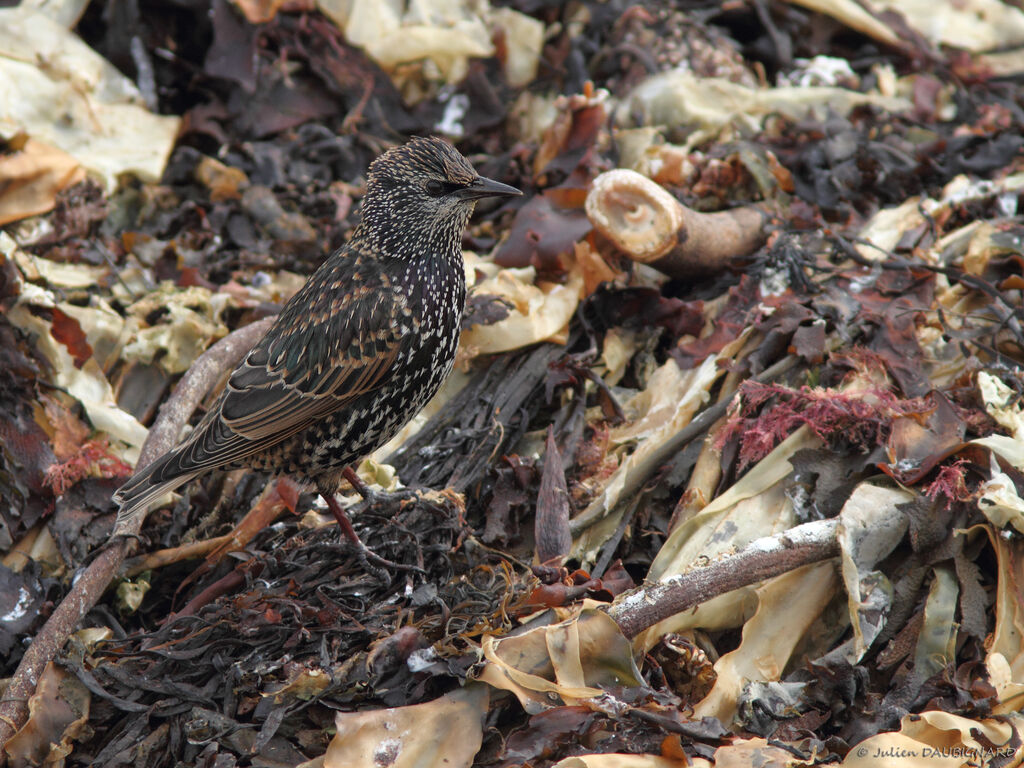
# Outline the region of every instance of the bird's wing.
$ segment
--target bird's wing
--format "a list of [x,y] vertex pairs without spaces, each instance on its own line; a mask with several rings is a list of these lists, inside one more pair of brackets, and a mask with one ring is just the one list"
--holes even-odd
[[368,279],[364,273],[347,292],[344,286],[333,286],[307,302],[293,302],[288,309],[292,311],[278,323],[281,333],[270,332],[250,353],[229,379],[220,414],[226,426],[241,437],[259,442],[269,438],[283,439],[308,427],[324,417],[343,408],[362,395],[379,388],[391,378],[407,327],[413,319],[405,296],[393,289],[381,275],[379,280]]
[[343,258],[312,278],[289,303],[275,324],[233,372],[216,406],[177,451],[173,472],[221,466],[257,453],[294,435],[353,402],[358,397],[384,386],[394,376],[394,365],[417,322],[407,296],[393,286],[383,272],[357,258]]

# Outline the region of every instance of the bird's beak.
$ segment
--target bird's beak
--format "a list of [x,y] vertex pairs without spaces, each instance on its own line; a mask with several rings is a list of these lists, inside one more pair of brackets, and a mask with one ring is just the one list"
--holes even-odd
[[456,191],[453,195],[464,200],[475,200],[488,197],[519,196],[523,194],[518,188],[484,177],[478,176],[471,184]]

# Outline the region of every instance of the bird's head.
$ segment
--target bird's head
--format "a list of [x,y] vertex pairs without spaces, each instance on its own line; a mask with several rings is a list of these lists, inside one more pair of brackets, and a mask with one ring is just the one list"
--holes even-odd
[[520,191],[508,185],[480,176],[463,156],[447,141],[434,137],[412,139],[404,145],[389,150],[374,161],[369,168],[366,191],[362,206],[361,234],[395,255],[404,256],[421,248],[452,250],[459,247],[463,232],[477,200],[487,197],[521,195]]

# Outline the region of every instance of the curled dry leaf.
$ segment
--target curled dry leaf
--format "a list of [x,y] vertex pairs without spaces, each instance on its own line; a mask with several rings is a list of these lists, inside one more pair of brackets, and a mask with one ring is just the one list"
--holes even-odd
[[847,26],[884,44],[892,46],[899,45],[901,41],[898,34],[872,12],[870,3],[865,6],[855,0],[828,0],[822,3],[815,0],[789,0],[794,4],[804,6],[817,12],[826,14],[841,22]]
[[924,621],[918,636],[911,675],[918,685],[923,684],[931,676],[939,673],[949,665],[956,662],[955,644],[957,639],[957,628],[956,617],[959,592],[956,575],[950,566],[933,568],[933,578],[924,609]]
[[[739,700],[750,681],[775,681],[780,680],[797,647],[817,621],[840,585],[833,563],[825,562],[806,566],[772,579],[756,589],[757,610],[744,624],[740,646],[720,658],[713,667],[718,679],[709,694],[694,706],[694,714],[698,717],[710,716],[719,718],[723,722],[731,722],[736,713]],[[786,632],[779,632],[779,616],[785,616]]]
[[463,333],[460,343],[464,351],[473,354],[491,354],[520,348],[559,335],[569,322],[578,305],[584,280],[581,270],[574,268],[565,284],[546,283],[541,285],[534,284],[534,269],[528,267],[521,269],[502,269],[492,276],[476,284],[473,290],[479,295],[493,295],[503,300],[513,307],[507,317],[493,324],[473,326]]
[[[809,430],[801,427],[730,488],[714,499],[698,513],[672,531],[653,562],[648,577],[652,581],[663,582],[678,574],[687,572],[695,565],[739,549],[756,539],[789,529],[796,523],[792,501],[785,492],[784,479],[793,471],[789,459],[800,450],[818,447],[822,444]],[[680,614],[662,622],[637,637],[642,647],[651,648],[661,636],[669,632],[681,632],[697,627],[713,630],[740,626],[752,609],[752,589],[742,589],[715,598],[684,614]]]
[[43,142],[23,137],[14,146],[8,141],[9,154],[0,155],[0,179],[4,180],[3,190],[0,194],[0,226],[25,218],[52,210],[59,192],[85,179],[85,172],[77,161],[66,153]]
[[1019,764],[1024,747],[1024,715],[1013,713],[999,719],[991,718],[976,720],[941,711],[927,711],[904,716],[899,731],[879,734],[861,742],[849,754],[843,764],[845,768],[866,768],[879,765],[879,756],[899,756],[899,765],[904,768],[924,768],[941,763],[963,765],[972,763],[976,765],[999,764],[1012,765]]
[[887,488],[865,483],[857,487],[839,514],[840,527],[838,535],[841,549],[842,573],[848,596],[848,608],[854,635],[853,647],[847,650],[851,663],[859,661],[883,628],[891,607],[892,587],[888,579],[874,567],[893,550],[904,536],[907,528],[907,518],[896,509],[899,504],[912,501],[914,493],[898,488]]
[[34,693],[29,700],[29,718],[22,728],[6,744],[4,752],[12,768],[43,765],[61,765],[72,752],[74,739],[81,733],[89,716],[91,694],[79,680],[50,661],[46,666]]
[[523,87],[532,81],[536,75],[544,42],[545,25],[541,21],[509,7],[497,7],[491,9],[488,15],[489,27],[502,33],[504,38],[504,55],[502,64],[508,84],[515,87]]
[[707,397],[710,389],[721,374],[715,357],[710,357],[694,370],[684,371],[671,359],[657,369],[645,388],[626,404],[626,409],[634,414],[634,418],[624,425],[614,428],[611,435],[613,441],[620,443],[636,441],[636,447],[620,464],[588,507],[572,520],[575,536],[572,553],[586,561],[596,558],[598,550],[617,527],[623,510],[616,508],[620,500],[638,488],[665,459],[664,448],[689,423]]
[[554,621],[557,611],[545,612],[526,629],[515,635],[501,638],[484,636],[482,650],[486,663],[477,675],[478,679],[500,689],[512,692],[532,715],[556,705],[558,701],[570,705],[605,696],[604,687],[636,686],[642,684],[631,643],[624,637],[618,625],[605,611],[596,610],[594,601],[585,600],[582,609],[562,621]]
[[795,121],[816,114],[823,116],[827,110],[843,115],[861,105],[875,105],[894,114],[907,111],[913,106],[909,100],[875,92],[863,93],[842,88],[822,86],[800,87],[753,88],[718,77],[700,77],[694,72],[679,68],[653,75],[638,86],[618,106],[615,113],[616,122],[622,126],[644,125],[688,128],[690,132],[685,146],[688,150],[716,137],[723,129],[739,124],[747,126],[753,131],[760,130],[763,120],[770,115],[781,114]]
[[337,733],[331,742],[323,759],[323,768],[379,768],[382,764],[394,768],[414,768],[425,765],[444,765],[453,768],[468,768],[480,746],[483,735],[483,719],[487,711],[489,692],[487,686],[470,684],[464,688],[427,703],[403,707],[356,712],[339,712],[335,719]]
[[[899,45],[900,39],[892,25],[886,24],[880,16],[884,13],[897,13],[907,25],[935,46],[942,45],[977,53],[1019,48],[1024,42],[1024,12],[1011,4],[986,0],[967,0],[963,2],[935,5],[895,0],[874,0],[861,4],[848,0],[833,0],[825,3],[808,0],[789,0],[796,4],[805,6],[830,16],[838,21],[887,45]],[[1000,74],[1011,73],[1000,70]]]
[[73,33],[35,6],[22,5],[0,10],[0,78],[8,88],[0,125],[0,134],[10,137],[19,131],[68,153],[86,169],[99,176],[109,188],[115,188],[120,174],[131,173],[150,181],[160,177],[178,133],[179,117],[155,115],[142,106],[142,97],[136,85]]
[[456,83],[465,78],[470,57],[490,57],[494,51],[490,33],[476,6],[463,2],[449,3],[432,0],[412,6],[406,11],[401,4],[381,3],[376,0],[357,0],[351,3],[321,2],[321,7],[344,31],[347,41],[364,49],[368,55],[386,71],[393,73],[400,64],[426,59],[433,63],[443,82]]
[[991,683],[997,689],[999,704],[993,711],[998,714],[1020,711],[1024,704],[1024,648],[1022,644],[1024,621],[1024,606],[1019,599],[1021,569],[1024,564],[1024,555],[1019,539],[1009,540],[999,535],[989,526],[976,526],[966,533],[973,536],[985,533],[997,556],[998,576],[995,598],[995,632],[986,640],[987,652],[985,663]]

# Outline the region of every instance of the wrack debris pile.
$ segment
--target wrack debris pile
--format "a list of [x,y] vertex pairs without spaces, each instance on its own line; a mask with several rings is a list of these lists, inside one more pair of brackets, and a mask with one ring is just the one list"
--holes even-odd
[[[622,2],[217,2],[210,11],[176,4],[52,4],[0,10],[0,233],[0,676],[0,743],[9,765],[198,766],[482,766],[873,765],[896,754],[905,768],[953,754],[994,766],[1022,758],[1024,678],[1024,405],[1022,305],[1024,153],[1023,12],[996,0],[935,4],[922,19],[915,3],[679,2],[648,9]],[[144,453],[201,418],[231,362],[356,223],[367,164],[388,145],[428,132],[451,138],[483,174],[523,188],[524,198],[481,203],[464,243],[471,292],[455,375],[415,423],[358,468],[363,481],[390,492],[353,513],[360,537],[380,555],[421,569],[393,574],[363,567],[314,498],[290,480],[237,471],[198,480],[152,512],[137,541],[109,540],[115,514],[109,496]]]

